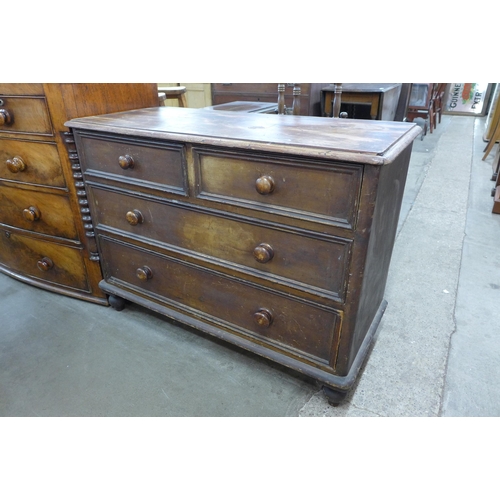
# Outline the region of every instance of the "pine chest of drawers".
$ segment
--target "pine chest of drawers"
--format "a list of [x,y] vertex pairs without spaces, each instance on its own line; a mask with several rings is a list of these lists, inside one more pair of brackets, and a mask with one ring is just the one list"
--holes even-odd
[[321,383],[331,402],[340,402],[354,383],[387,303],[383,297],[413,140],[421,130],[415,124],[331,119],[315,117],[243,114],[178,108],[153,108],[71,120],[68,124],[75,138],[104,277],[100,285],[118,309],[124,298],[304,373]]
[[72,161],[76,156],[74,141],[64,123],[70,118],[151,106],[158,102],[157,84],[16,84],[0,83],[0,271],[30,284],[55,292],[107,305],[106,295],[98,286],[102,276],[81,172],[77,161]]

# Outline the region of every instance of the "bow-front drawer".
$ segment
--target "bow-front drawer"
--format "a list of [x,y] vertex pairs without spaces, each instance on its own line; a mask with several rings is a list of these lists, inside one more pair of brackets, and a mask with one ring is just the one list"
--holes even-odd
[[95,137],[82,133],[75,133],[81,164],[87,178],[96,178],[132,186],[136,189],[155,190],[183,195],[187,194],[187,187],[186,164],[184,146],[173,143],[162,143],[151,141],[145,142],[123,138]]
[[188,252],[198,258],[211,260],[213,264],[220,264],[233,270],[242,270],[257,277],[266,279],[334,299],[341,300],[345,292],[351,240],[325,236],[292,228],[274,227],[257,220],[228,217],[225,213],[201,210],[197,206],[179,204],[161,200],[153,201],[104,189],[98,186],[90,185],[88,189],[89,198],[96,208],[93,219],[98,231],[102,229],[124,231],[140,239],[155,240],[182,254]]
[[199,180],[199,197],[226,204],[230,204],[262,211],[320,223],[345,227],[350,229],[355,227],[362,175],[362,165],[346,165],[337,163],[319,162],[310,163],[305,160],[275,157],[259,158],[258,154],[250,157],[226,152],[218,153],[195,148],[195,159]]
[[341,320],[341,313],[297,300],[226,276],[208,269],[137,248],[100,235],[99,239],[105,278],[108,283],[117,284],[138,294],[191,316],[230,330],[239,335],[249,337],[264,345],[271,345],[322,364],[330,364],[334,357]]
[[0,261],[3,267],[18,277],[25,278],[32,278],[61,285],[79,290],[87,291],[89,287],[81,249],[58,244],[22,234],[0,225]]
[[53,136],[53,130],[48,110],[46,101],[44,97],[16,96],[10,96],[0,95],[0,135],[4,134],[28,134],[48,136]]
[[15,181],[22,183],[27,183],[55,187],[65,187],[65,182],[57,148],[55,144],[17,140],[0,139],[0,179]]
[[40,233],[76,240],[77,233],[69,201],[66,196],[57,195],[5,186],[0,190],[0,223]]

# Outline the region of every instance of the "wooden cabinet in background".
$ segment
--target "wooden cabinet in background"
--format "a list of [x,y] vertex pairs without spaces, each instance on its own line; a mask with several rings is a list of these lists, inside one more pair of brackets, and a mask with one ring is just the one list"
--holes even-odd
[[[236,101],[249,101],[278,103],[278,83],[212,83],[212,104],[215,105]],[[326,83],[301,83],[300,114],[306,116],[321,116],[321,89],[329,84]],[[285,84],[285,105],[291,109],[293,101],[293,83],[289,84]]]
[[72,118],[154,106],[158,106],[157,84],[14,84],[0,83],[0,271],[30,284],[70,296],[107,305],[107,298],[97,285],[102,277],[92,224],[90,219],[87,199],[73,137],[64,123]]

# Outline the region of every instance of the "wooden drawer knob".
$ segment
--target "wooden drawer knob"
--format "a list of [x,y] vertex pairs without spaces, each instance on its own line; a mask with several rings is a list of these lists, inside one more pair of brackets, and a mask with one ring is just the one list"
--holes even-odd
[[5,109],[0,109],[0,125],[7,125],[11,123],[12,121],[12,117],[10,113]]
[[270,261],[274,255],[274,251],[270,244],[264,243],[260,243],[253,251],[253,255],[256,260],[261,263],[265,263]]
[[143,266],[143,267],[137,269],[136,274],[139,279],[143,281],[146,281],[152,278],[153,276],[152,270],[147,266]]
[[23,215],[25,219],[31,222],[35,221],[40,219],[41,214],[38,208],[34,206],[30,206],[29,208],[23,210]]
[[255,184],[257,192],[263,195],[269,194],[273,192],[275,187],[275,184],[274,179],[270,176],[265,175],[257,179]]
[[139,210],[135,209],[134,210],[128,211],[126,214],[126,219],[129,224],[134,226],[138,224],[142,224],[144,220],[142,213]]
[[118,158],[119,165],[124,170],[128,169],[132,169],[134,166],[134,159],[129,155],[123,155]]
[[269,310],[262,308],[255,312],[253,316],[255,322],[258,326],[263,328],[267,328],[272,324],[273,318],[272,314]]
[[6,165],[9,170],[13,173],[16,173],[25,170],[26,166],[22,158],[18,156],[16,156],[11,159],[6,160]]
[[53,266],[53,262],[50,258],[46,257],[43,258],[37,262],[37,267],[42,271],[46,271],[50,270]]

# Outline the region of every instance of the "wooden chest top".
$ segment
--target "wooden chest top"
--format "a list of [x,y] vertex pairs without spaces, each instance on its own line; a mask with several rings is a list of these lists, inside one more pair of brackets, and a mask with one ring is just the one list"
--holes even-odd
[[226,112],[198,109],[167,107],[157,107],[110,114],[73,119],[64,125],[72,128],[158,139],[174,140],[199,144],[248,149],[265,152],[295,154],[342,161],[353,161],[366,164],[379,165],[389,163],[419,135],[421,128],[414,123],[339,119],[305,116],[273,115]]

